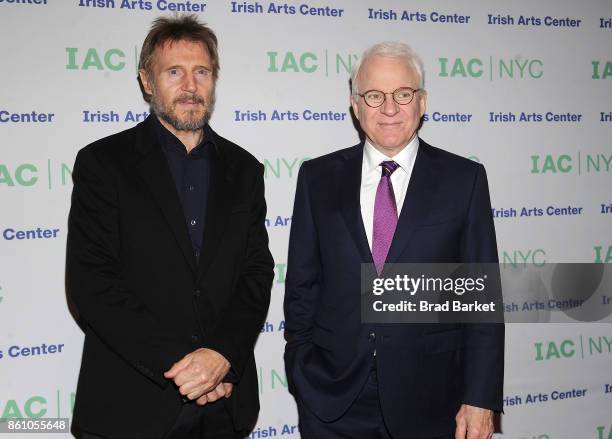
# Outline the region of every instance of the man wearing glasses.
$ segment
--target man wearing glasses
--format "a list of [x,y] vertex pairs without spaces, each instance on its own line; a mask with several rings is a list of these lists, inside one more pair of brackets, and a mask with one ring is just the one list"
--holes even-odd
[[285,362],[290,386],[298,404],[301,437],[305,439],[352,438],[434,438],[489,439],[493,433],[493,412],[502,410],[504,343],[504,324],[370,324],[361,322],[360,295],[361,263],[373,263],[379,273],[385,263],[497,262],[497,248],[486,174],[483,166],[427,144],[416,135],[426,106],[423,63],[405,43],[379,43],[366,50],[351,74],[351,106],[366,138],[359,144],[304,163],[299,172],[290,238],[285,298],[286,338]]

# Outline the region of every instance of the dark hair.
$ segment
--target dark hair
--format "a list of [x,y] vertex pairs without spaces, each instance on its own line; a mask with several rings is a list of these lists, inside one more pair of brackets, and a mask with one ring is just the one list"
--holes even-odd
[[[148,76],[151,77],[151,70],[155,49],[162,46],[168,42],[175,42],[183,40],[200,43],[207,49],[211,61],[213,78],[216,80],[219,72],[218,41],[214,32],[208,27],[198,21],[195,14],[170,17],[160,17],[155,19],[149,32],[145,39],[141,50],[138,68],[145,71]],[[146,94],[143,89],[143,95],[146,101],[150,103],[150,96]]]

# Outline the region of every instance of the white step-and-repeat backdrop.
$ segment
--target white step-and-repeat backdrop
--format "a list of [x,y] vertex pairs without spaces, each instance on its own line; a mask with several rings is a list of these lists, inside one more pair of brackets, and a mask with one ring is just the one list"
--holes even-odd
[[[135,79],[139,49],[154,17],[179,11],[194,13],[216,31],[220,41],[221,70],[212,125],[219,133],[250,150],[265,166],[269,235],[276,266],[271,309],[256,348],[262,408],[252,439],[270,437],[298,438],[295,404],[287,391],[282,355],[284,345],[282,304],[288,238],[297,170],[303,161],[356,143],[359,138],[349,116],[349,66],[366,47],[381,40],[401,40],[413,46],[425,60],[429,108],[420,134],[428,142],[485,164],[488,172],[501,261],[516,263],[612,262],[612,4],[611,0],[564,1],[364,1],[305,0],[301,1],[141,0],[0,0],[0,359],[0,417],[70,417],[81,355],[82,334],[66,307],[64,281],[66,222],[71,190],[71,171],[76,152],[91,141],[134,125],[148,114]],[[507,327],[505,401],[501,437],[511,439],[612,439],[612,324],[586,324],[512,324]]]

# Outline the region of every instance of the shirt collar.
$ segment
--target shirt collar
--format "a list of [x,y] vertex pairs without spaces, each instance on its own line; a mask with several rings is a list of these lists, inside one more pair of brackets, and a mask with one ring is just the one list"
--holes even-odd
[[[176,152],[178,151],[187,154],[184,144],[171,132],[161,124],[156,114],[152,114],[156,133],[157,133],[157,137],[161,145],[165,152]],[[200,143],[192,150],[190,154],[197,155],[202,152],[207,144],[215,146],[214,133],[207,123],[203,128],[203,137]]]
[[412,163],[414,163],[419,145],[419,140],[417,135],[394,157],[390,158],[382,153],[373,146],[367,138],[366,138],[364,146],[364,168],[368,173],[376,171],[380,172],[378,168],[383,161],[394,160],[404,172],[408,172],[410,170]]

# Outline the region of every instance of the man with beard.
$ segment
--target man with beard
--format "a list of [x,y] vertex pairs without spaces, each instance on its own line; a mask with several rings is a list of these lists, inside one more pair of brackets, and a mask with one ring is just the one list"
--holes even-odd
[[151,116],[135,127],[95,142],[78,152],[73,173],[74,184],[67,247],[67,288],[86,333],[73,419],[73,432],[81,438],[243,438],[255,423],[259,409],[257,380],[253,349],[269,305],[273,268],[264,221],[266,213],[262,165],[248,152],[215,133],[208,125],[219,68],[216,36],[211,29],[199,23],[194,16],[156,19],[144,42],[139,63],[139,79],[145,100],[151,103]]

